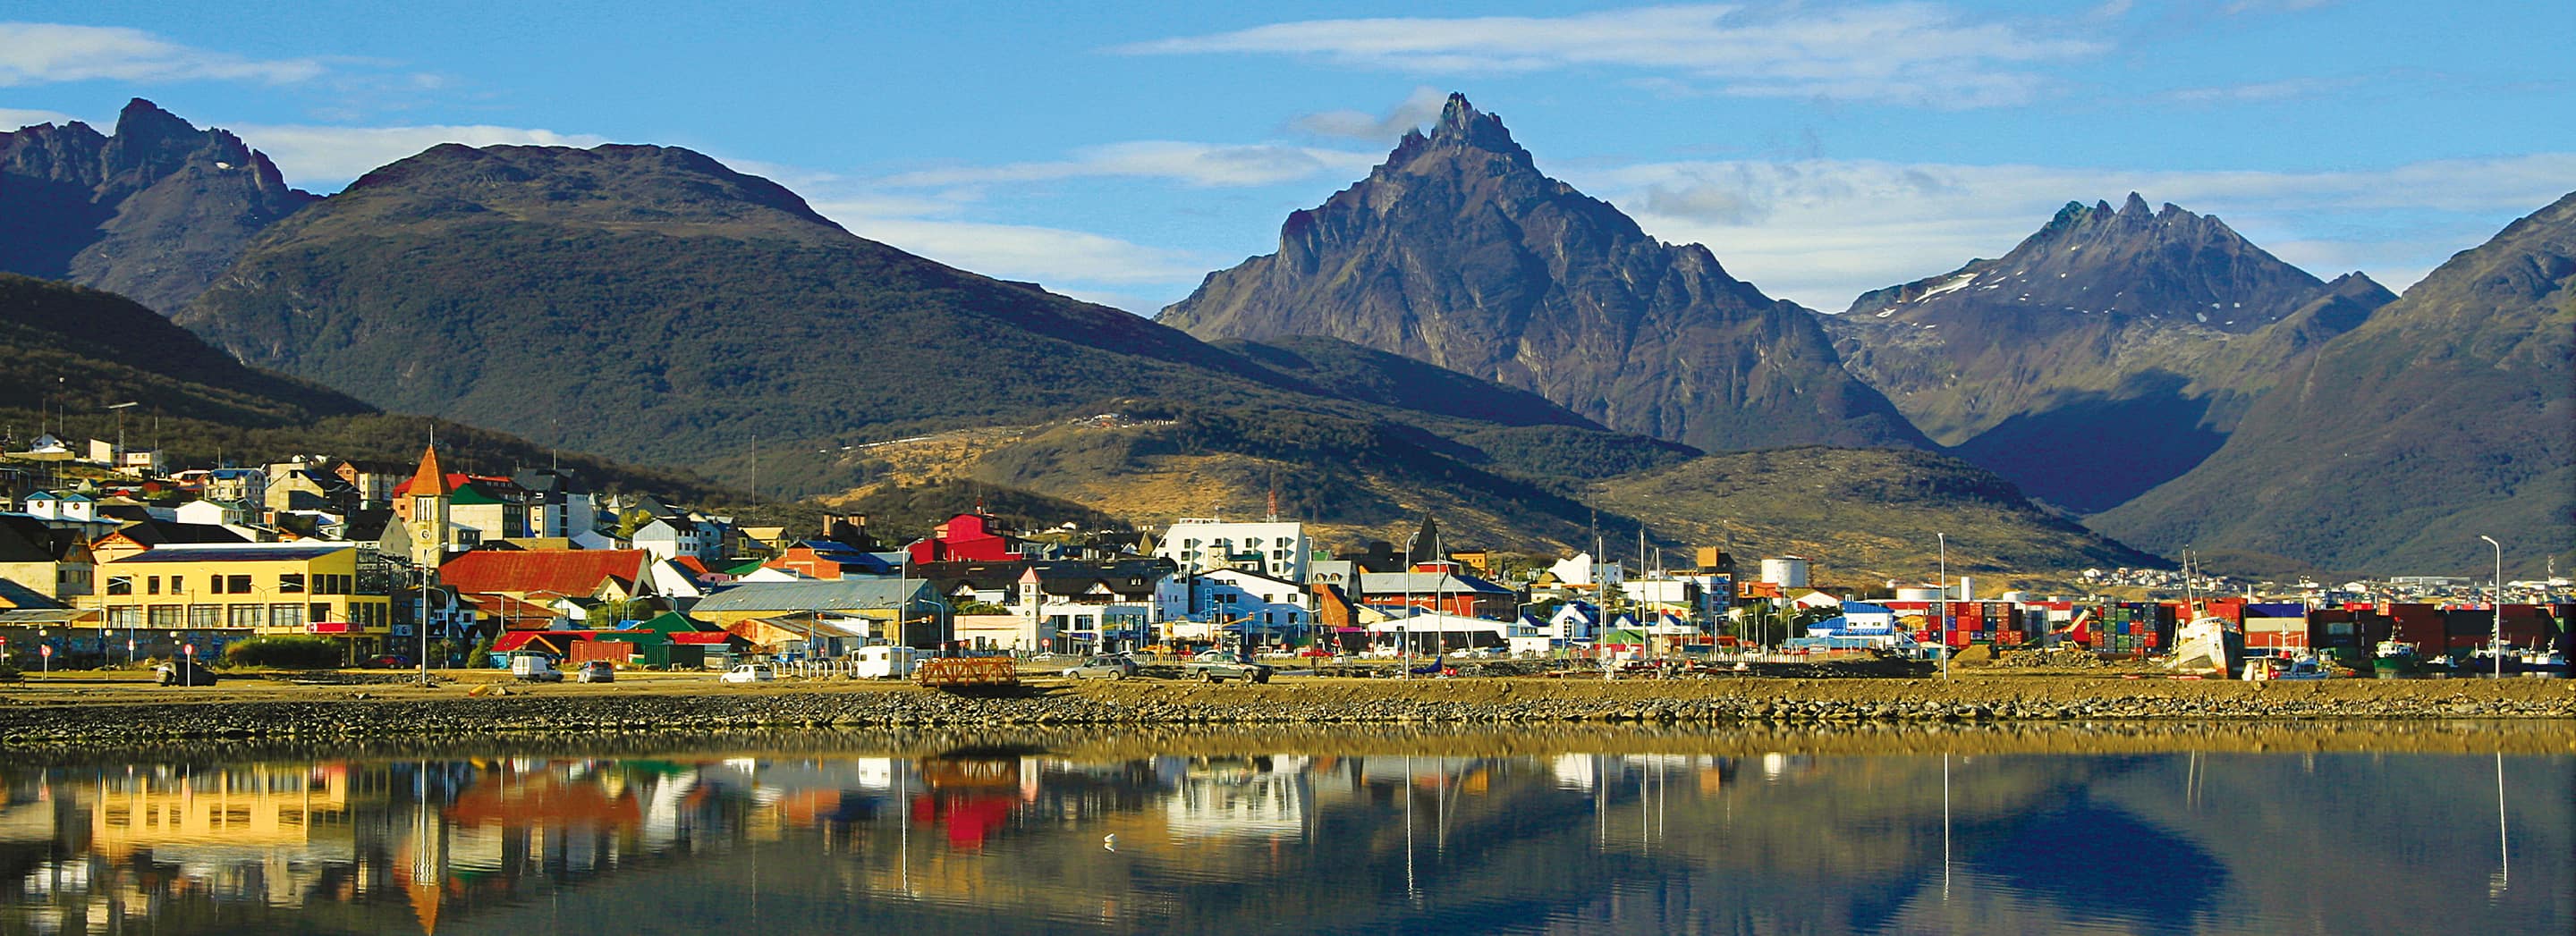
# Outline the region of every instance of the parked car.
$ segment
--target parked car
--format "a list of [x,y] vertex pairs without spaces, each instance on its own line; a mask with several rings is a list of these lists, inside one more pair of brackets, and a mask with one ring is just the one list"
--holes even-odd
[[724,683],[744,684],[776,680],[776,670],[767,664],[740,664],[723,674],[720,679]]
[[155,668],[157,684],[163,686],[210,686],[215,684],[218,676],[203,665],[190,660],[179,660],[160,664]]
[[1185,675],[1212,683],[1236,680],[1259,684],[1270,682],[1273,667],[1221,651],[1209,651],[1200,654],[1185,666]]
[[1140,669],[1134,660],[1124,655],[1096,655],[1065,671],[1066,676],[1076,679],[1102,679],[1121,680],[1137,675]]
[[366,668],[379,669],[396,669],[409,668],[414,665],[412,660],[408,657],[396,654],[388,654],[371,658],[363,662],[362,666]]
[[593,660],[579,666],[576,673],[576,683],[606,683],[615,681],[615,667],[609,660]]

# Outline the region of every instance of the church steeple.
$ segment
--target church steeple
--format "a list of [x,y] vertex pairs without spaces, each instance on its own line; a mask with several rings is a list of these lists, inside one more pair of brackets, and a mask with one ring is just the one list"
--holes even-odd
[[410,508],[409,524],[413,537],[411,545],[415,567],[433,569],[442,565],[450,536],[449,511],[451,490],[433,444],[426,448],[415,474],[405,489]]

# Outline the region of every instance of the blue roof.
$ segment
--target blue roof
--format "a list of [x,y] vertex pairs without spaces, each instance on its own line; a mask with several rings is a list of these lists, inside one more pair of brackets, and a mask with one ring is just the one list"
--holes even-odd
[[357,548],[353,543],[335,542],[309,546],[294,545],[255,549],[190,546],[168,546],[152,549],[113,561],[110,566],[135,563],[306,561]]

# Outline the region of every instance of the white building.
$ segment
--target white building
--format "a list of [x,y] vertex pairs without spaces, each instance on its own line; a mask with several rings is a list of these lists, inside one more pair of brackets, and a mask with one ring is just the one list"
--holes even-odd
[[1176,520],[1163,534],[1155,555],[1172,560],[1183,574],[1221,568],[1248,569],[1290,582],[1305,583],[1309,572],[1310,545],[1301,522],[1287,521],[1231,522],[1211,518]]
[[1554,562],[1547,572],[1561,585],[1589,588],[1604,584],[1618,588],[1625,580],[1623,567],[1618,563],[1598,563],[1589,552],[1582,552],[1572,557]]
[[1194,575],[1170,575],[1157,582],[1155,600],[1160,620],[1186,619],[1204,621],[1248,622],[1261,631],[1275,633],[1288,628],[1302,627],[1312,622],[1313,597],[1295,582],[1245,570],[1221,569]]

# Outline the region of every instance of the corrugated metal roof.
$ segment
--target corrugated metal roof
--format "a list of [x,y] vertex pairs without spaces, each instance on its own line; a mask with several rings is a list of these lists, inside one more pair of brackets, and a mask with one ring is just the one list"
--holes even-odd
[[737,585],[705,597],[692,607],[692,613],[700,615],[722,612],[750,612],[816,610],[851,610],[892,607],[898,600],[925,595],[930,583],[921,578],[845,578],[836,580],[815,580],[784,582],[759,582]]
[[533,550],[521,551],[486,549],[472,551],[447,560],[438,570],[440,582],[470,592],[572,595],[588,596],[607,578],[631,582],[640,575],[651,554],[640,550]]
[[1363,573],[1359,576],[1361,589],[1366,595],[1374,597],[1411,592],[1418,595],[1431,595],[1437,593],[1460,594],[1496,593],[1509,594],[1509,590],[1477,578],[1437,573],[1396,572],[1392,573]]

